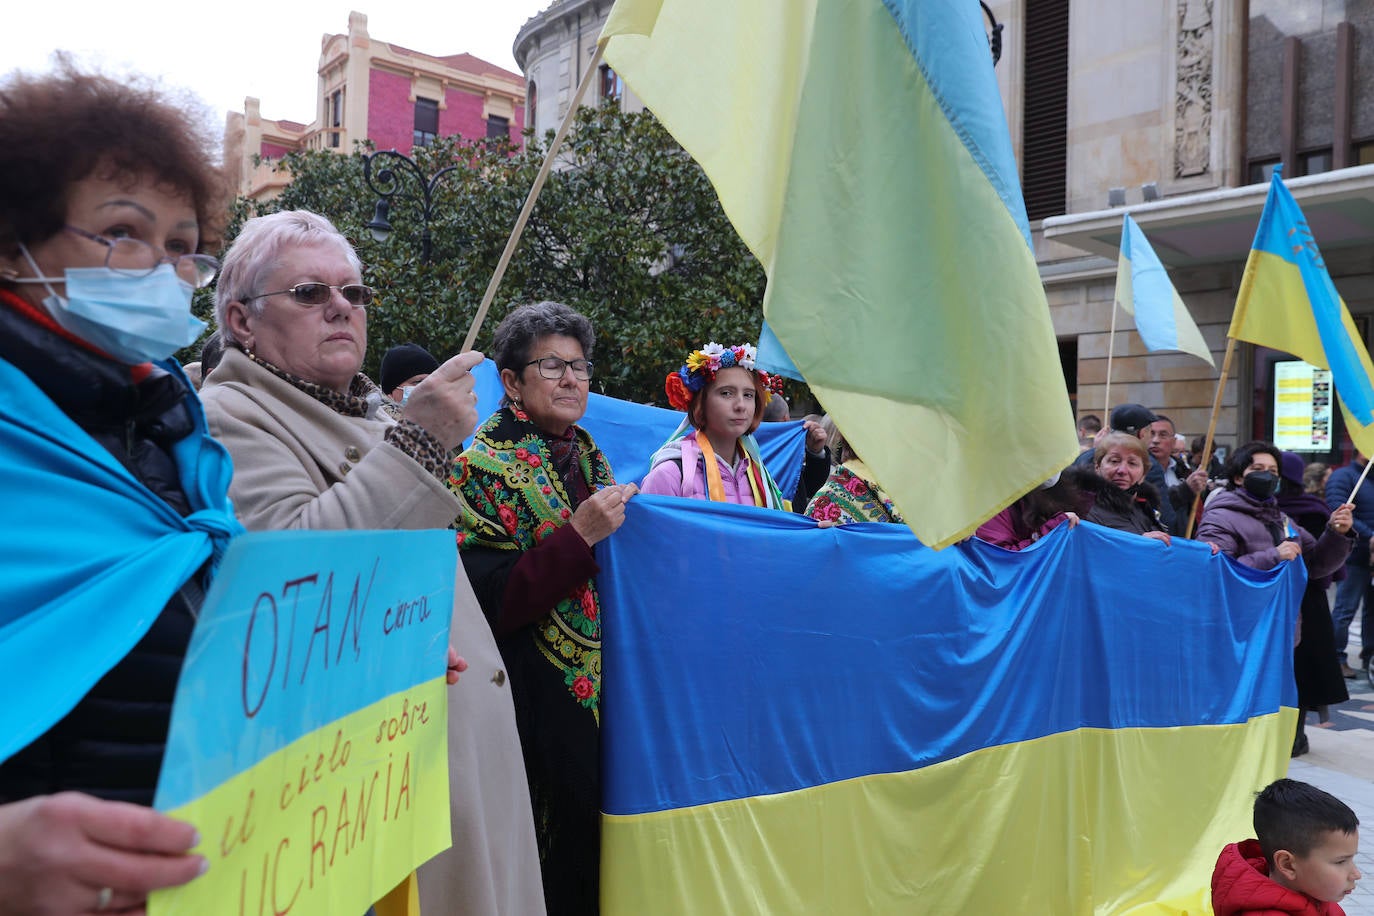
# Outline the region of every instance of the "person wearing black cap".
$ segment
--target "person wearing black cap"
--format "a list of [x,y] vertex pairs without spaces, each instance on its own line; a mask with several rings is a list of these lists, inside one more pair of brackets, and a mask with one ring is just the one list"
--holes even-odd
[[[1109,422],[1111,431],[1128,433],[1149,442],[1152,425],[1158,418],[1151,410],[1139,404],[1128,403],[1120,405],[1111,411]],[[1168,493],[1164,469],[1154,457],[1150,456],[1144,480],[1162,494]],[[1160,501],[1159,516],[1169,532],[1175,531],[1175,511],[1169,500],[1165,498]],[[1090,469],[1093,467],[1095,451],[1089,450],[1082,453],[1074,462],[1074,466]]]
[[413,343],[405,343],[388,349],[382,359],[379,379],[382,390],[397,403],[404,403],[405,389],[417,385],[438,368],[439,362],[425,348]]

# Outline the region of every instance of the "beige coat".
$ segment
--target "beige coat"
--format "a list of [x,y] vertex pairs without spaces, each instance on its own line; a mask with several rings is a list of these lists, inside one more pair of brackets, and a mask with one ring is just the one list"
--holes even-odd
[[345,417],[253,361],[237,349],[226,348],[222,361],[205,381],[201,393],[211,434],[228,447],[235,469],[229,492],[240,520],[249,530],[330,529],[408,530],[449,527],[458,512],[459,502],[446,486],[400,450],[382,440],[392,420],[379,410],[374,418]]
[[[235,464],[229,496],[248,530],[313,529],[400,529],[447,528],[458,512],[458,501],[448,488],[407,455],[382,440],[393,421],[380,412],[376,418],[346,418],[230,347],[201,392],[211,433],[227,447]],[[544,906],[531,809],[509,685],[495,641],[454,552],[457,571],[450,640],[470,666],[448,695],[450,786],[453,846],[420,869],[420,895],[424,916],[451,914],[543,914]]]

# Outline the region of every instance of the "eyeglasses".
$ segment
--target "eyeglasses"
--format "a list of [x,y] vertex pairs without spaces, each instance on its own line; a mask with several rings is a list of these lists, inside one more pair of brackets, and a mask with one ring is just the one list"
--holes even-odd
[[168,255],[162,250],[146,242],[129,237],[111,239],[71,225],[66,225],[64,230],[107,247],[107,254],[104,266],[127,275],[140,277],[150,275],[163,263],[170,263],[178,277],[195,288],[204,288],[212,282],[220,268],[220,261],[208,255],[196,254]]
[[594,365],[593,361],[585,359],[578,359],[570,361],[555,357],[548,357],[532,360],[525,365],[537,365],[541,376],[548,380],[558,380],[562,378],[566,368],[571,368],[574,378],[585,381],[592,379]]
[[309,282],[296,285],[288,289],[280,290],[243,298],[241,301],[246,302],[275,295],[290,294],[298,305],[313,307],[325,305],[329,301],[331,292],[336,289],[350,305],[356,308],[364,308],[373,302],[374,290],[370,287],[359,284],[349,284],[341,286],[334,286],[320,282]]

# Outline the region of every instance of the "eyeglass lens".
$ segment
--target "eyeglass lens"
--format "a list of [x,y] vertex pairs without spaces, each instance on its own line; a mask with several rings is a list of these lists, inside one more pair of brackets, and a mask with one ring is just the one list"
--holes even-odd
[[167,255],[151,244],[131,237],[109,238],[85,231],[73,226],[67,226],[70,231],[108,247],[105,266],[111,269],[134,276],[146,276],[154,271],[163,263],[170,263],[181,280],[197,288],[205,287],[213,280],[220,267],[218,260],[210,256],[201,254]]
[[171,263],[175,272],[181,280],[197,288],[204,287],[212,281],[219,268],[219,262],[210,256],[194,254],[163,258],[159,258],[154,247],[137,239],[121,238],[111,241],[107,263],[110,268],[131,274],[144,275],[150,273],[163,263]]
[[587,380],[591,379],[594,365],[592,361],[584,359],[568,361],[555,357],[547,357],[537,361],[538,366],[541,376],[546,379],[553,380],[561,379],[566,367],[570,367],[575,378],[582,380]]
[[372,302],[374,293],[371,288],[363,285],[353,284],[336,287],[319,282],[302,283],[283,292],[289,292],[297,302],[303,305],[316,306],[323,305],[328,302],[332,290],[337,289],[349,304],[356,307],[364,307]]

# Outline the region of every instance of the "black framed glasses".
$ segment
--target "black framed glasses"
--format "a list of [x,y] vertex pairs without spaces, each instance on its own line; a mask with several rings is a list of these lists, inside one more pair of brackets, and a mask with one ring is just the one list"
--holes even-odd
[[334,286],[320,282],[305,282],[286,289],[246,297],[240,301],[246,302],[275,295],[290,295],[298,305],[316,307],[325,305],[330,299],[331,291],[337,290],[350,305],[356,308],[365,308],[373,302],[374,290],[370,287],[360,284],[348,284],[341,286]]
[[107,250],[105,267],[123,274],[139,277],[148,276],[164,263],[170,263],[179,278],[195,288],[204,288],[210,284],[220,269],[220,262],[212,256],[200,254],[169,255],[152,244],[130,237],[110,238],[67,224],[65,230],[81,237],[105,246]]
[[566,369],[571,368],[574,378],[584,381],[591,380],[595,363],[587,359],[578,359],[570,361],[555,357],[546,357],[528,362],[526,366],[537,365],[539,373],[542,377],[548,380],[558,380],[562,378]]

